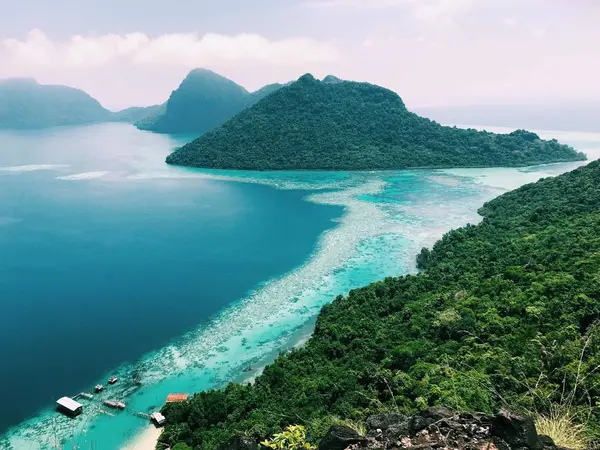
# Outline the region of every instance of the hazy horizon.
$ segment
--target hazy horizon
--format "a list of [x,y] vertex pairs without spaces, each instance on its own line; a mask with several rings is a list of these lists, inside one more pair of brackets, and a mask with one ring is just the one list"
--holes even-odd
[[211,69],[252,91],[272,82],[287,82],[309,72],[320,78],[332,74],[344,79],[370,82],[395,90],[410,107],[501,104],[535,104],[600,101],[600,61],[600,29],[596,25],[600,17],[600,3],[590,0],[530,0],[525,4],[516,0],[296,0],[284,3],[273,0],[258,0],[250,5],[239,0],[191,2],[180,0],[167,4],[153,0],[108,0],[96,5],[69,0],[48,4],[43,0],[30,0],[4,6],[4,12],[11,20],[0,28],[0,78],[31,77],[43,84],[60,84],[82,89],[111,110],[163,103],[191,69],[198,67]]

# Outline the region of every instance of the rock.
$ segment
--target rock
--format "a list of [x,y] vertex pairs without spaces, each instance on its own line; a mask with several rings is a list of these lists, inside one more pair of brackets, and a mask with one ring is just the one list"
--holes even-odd
[[362,444],[367,442],[366,438],[360,435],[353,429],[346,426],[334,425],[329,430],[326,436],[324,437],[319,445],[319,450],[343,450],[352,445],[357,444]]
[[413,417],[410,426],[411,433],[416,433],[428,427],[437,421],[430,417],[425,417],[417,415]]
[[438,421],[444,419],[449,419],[455,417],[455,413],[449,409],[441,406],[435,406],[427,409],[423,411],[420,415],[425,418],[430,418],[435,420],[433,421]]
[[535,450],[537,448],[538,438],[534,423],[532,418],[520,416],[503,409],[492,421],[491,432],[495,443],[500,450],[531,449]]
[[222,447],[222,450],[258,450],[258,444],[253,440],[247,436],[235,436],[226,446]]
[[554,442],[549,436],[543,435],[539,435],[538,438],[537,446],[537,450],[571,450],[564,447],[557,446]]
[[371,416],[367,418],[366,423],[367,430],[372,431],[379,429],[384,431],[393,425],[403,422],[408,421],[407,416],[401,414],[392,413],[388,414],[382,414]]

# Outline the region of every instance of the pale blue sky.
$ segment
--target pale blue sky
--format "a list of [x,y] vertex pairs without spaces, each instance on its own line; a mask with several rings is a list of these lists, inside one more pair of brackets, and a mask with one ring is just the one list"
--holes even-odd
[[481,103],[517,103],[600,99],[600,7],[598,0],[236,0],[209,1],[205,0],[24,0],[13,2],[3,1],[0,28],[0,77],[32,76],[44,83],[58,83],[81,87],[111,108],[162,102],[192,67],[209,67],[252,90],[273,81],[285,82],[309,71],[319,77],[332,73],[343,78],[370,81],[396,90],[410,106]]

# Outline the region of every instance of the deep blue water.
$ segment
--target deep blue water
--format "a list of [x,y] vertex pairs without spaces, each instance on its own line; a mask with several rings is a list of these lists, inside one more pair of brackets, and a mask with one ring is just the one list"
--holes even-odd
[[[180,141],[139,131],[125,125],[103,125],[32,133],[0,133],[0,355],[0,397],[9,408],[0,408],[0,433],[61,397],[90,389],[90,384],[121,363],[133,361],[199,325],[266,279],[273,279],[301,264],[312,254],[320,233],[334,225],[332,219],[341,216],[342,208],[303,202],[304,191],[280,191],[266,186],[205,179],[172,178],[126,179],[125,174],[149,173]],[[79,176],[83,179],[62,179],[90,171],[107,171]],[[39,165],[35,167],[13,167],[19,165]]]

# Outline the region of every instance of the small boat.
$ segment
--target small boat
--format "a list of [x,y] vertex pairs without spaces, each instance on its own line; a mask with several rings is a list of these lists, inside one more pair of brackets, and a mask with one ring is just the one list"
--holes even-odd
[[95,386],[95,392],[98,393],[102,392],[104,390],[104,386],[100,384],[99,384]]
[[111,400],[105,400],[107,401],[103,401],[103,404],[108,407],[116,409],[125,409],[126,406],[125,403],[119,401]]
[[118,381],[118,377],[114,376],[111,376],[108,380],[108,384],[114,384]]

